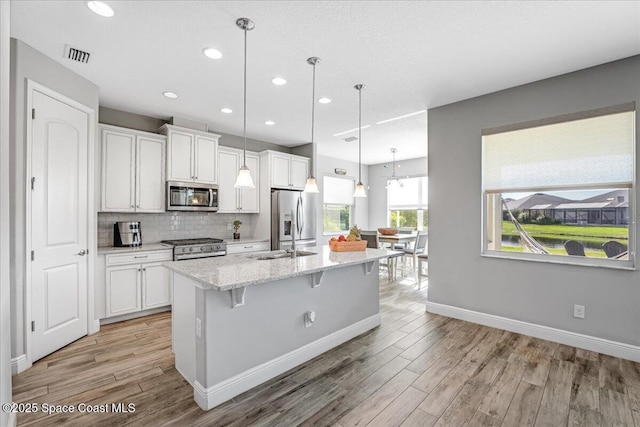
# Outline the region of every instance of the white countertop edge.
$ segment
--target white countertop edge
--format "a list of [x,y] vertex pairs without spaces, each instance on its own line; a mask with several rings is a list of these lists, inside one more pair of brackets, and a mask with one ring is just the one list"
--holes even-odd
[[[314,267],[300,271],[295,271],[265,278],[238,283],[233,283],[226,285],[216,285],[209,282],[196,276],[189,274],[179,267],[181,261],[165,262],[162,265],[170,270],[183,275],[196,282],[202,289],[207,290],[226,291],[249,286],[262,284],[294,277],[309,275],[315,273],[344,267],[354,265],[363,264],[380,260],[388,257],[390,253],[394,253],[398,251],[389,251],[381,249],[369,249],[368,251],[375,251],[380,253],[367,255],[367,258],[339,263]],[[283,259],[268,260],[253,260],[247,257],[247,254],[234,254],[224,257],[239,257],[246,258],[248,263],[270,263],[283,261]],[[314,247],[310,248],[304,248],[304,250],[319,250],[317,256],[323,256],[321,252],[322,247]],[[335,252],[333,254],[342,254]],[[253,255],[261,253],[257,252]]]
[[228,245],[252,243],[255,243],[270,242],[270,238],[243,238],[235,240],[232,238],[225,238],[224,241]]

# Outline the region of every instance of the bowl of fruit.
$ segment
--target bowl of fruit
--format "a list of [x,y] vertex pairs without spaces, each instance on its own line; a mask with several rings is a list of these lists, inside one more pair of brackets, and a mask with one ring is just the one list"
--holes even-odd
[[359,251],[364,251],[367,245],[367,241],[360,238],[360,230],[355,226],[350,229],[348,236],[341,235],[338,237],[332,237],[329,242],[329,245],[332,251],[336,252]]

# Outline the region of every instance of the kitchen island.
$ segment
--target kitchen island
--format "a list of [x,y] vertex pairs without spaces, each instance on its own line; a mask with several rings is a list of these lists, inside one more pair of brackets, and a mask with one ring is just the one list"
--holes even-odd
[[194,388],[194,398],[202,409],[207,410],[375,327],[380,324],[379,310],[378,261],[389,253],[381,248],[355,252],[332,252],[325,246],[308,248],[296,258],[288,257],[283,251],[240,254],[164,263],[172,273],[173,292],[172,343],[176,368]]

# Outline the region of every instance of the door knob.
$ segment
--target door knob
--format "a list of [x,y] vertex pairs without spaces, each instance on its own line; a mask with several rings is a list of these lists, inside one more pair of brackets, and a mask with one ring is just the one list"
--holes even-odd
[[76,255],[83,256],[88,252],[84,249],[83,249]]

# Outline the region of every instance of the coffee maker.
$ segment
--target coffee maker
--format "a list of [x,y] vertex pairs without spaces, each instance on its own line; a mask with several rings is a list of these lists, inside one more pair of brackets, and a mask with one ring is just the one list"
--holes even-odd
[[133,221],[129,222],[116,222],[114,225],[114,247],[133,247],[142,245],[141,238],[141,230],[139,221]]

